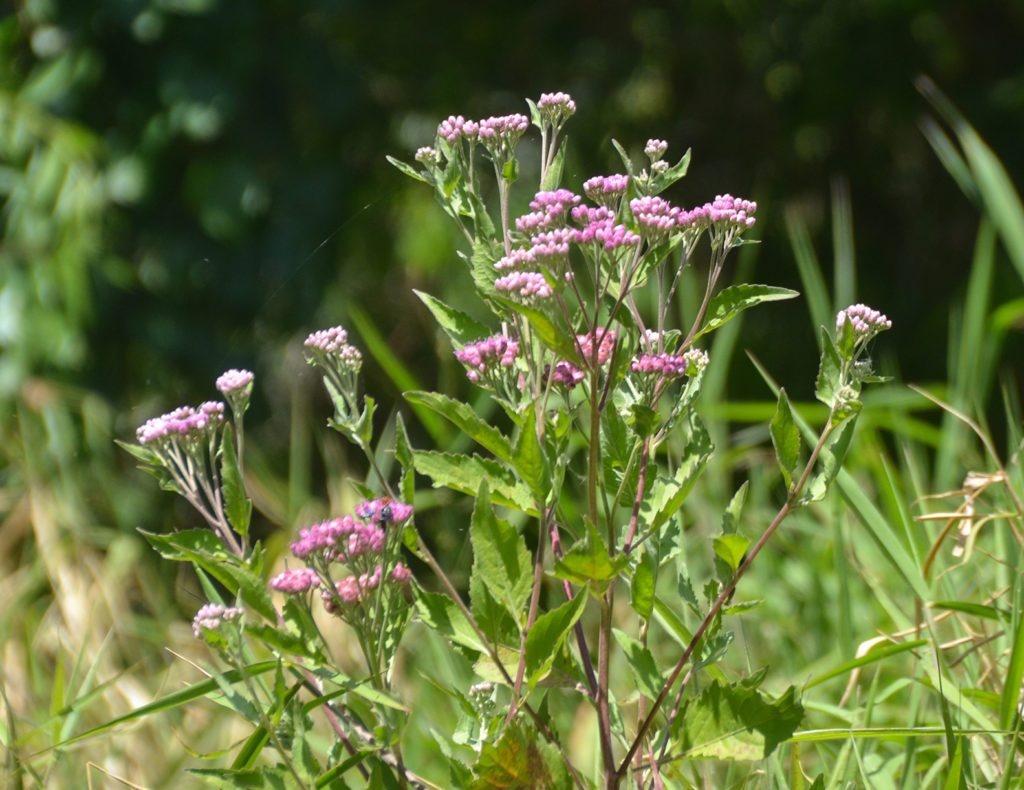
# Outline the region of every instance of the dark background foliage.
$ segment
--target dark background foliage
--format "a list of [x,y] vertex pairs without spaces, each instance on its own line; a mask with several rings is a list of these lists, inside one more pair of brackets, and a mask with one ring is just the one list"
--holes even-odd
[[[571,184],[620,168],[610,137],[636,149],[649,137],[665,138],[676,156],[693,147],[691,174],[670,197],[688,206],[727,191],[759,200],[757,281],[800,287],[782,222],[784,209],[797,206],[812,228],[819,254],[828,268],[830,189],[848,184],[856,230],[860,298],[887,312],[896,324],[889,364],[910,380],[943,376],[949,303],[963,289],[978,217],[935,158],[916,124],[929,109],[912,82],[928,73],[985,136],[1019,184],[1024,171],[1020,134],[1024,103],[1024,4],[942,0],[786,1],[709,0],[669,3],[552,2],[525,4],[169,0],[63,3],[29,0],[0,24],[5,237],[0,244],[0,285],[22,308],[3,317],[4,395],[10,402],[31,400],[31,381],[90,394],[111,407],[110,434],[127,439],[144,417],[213,396],[212,380],[227,367],[252,367],[260,381],[253,421],[284,439],[296,385],[317,387],[297,357],[296,344],[311,329],[349,321],[359,311],[426,387],[453,371],[449,360],[437,365],[435,335],[412,287],[460,298],[469,285],[455,254],[456,241],[425,189],[385,164],[385,153],[408,159],[449,113],[476,117],[525,110],[523,98],[554,90],[570,91],[581,109],[569,126]],[[809,397],[816,354],[805,311],[787,302],[750,315],[743,341],[801,397]],[[91,173],[93,190],[71,225],[63,214],[35,204],[35,231],[26,232],[23,186],[33,184],[41,154],[56,152],[68,171]],[[152,501],[135,496],[138,510],[107,501],[99,518],[134,527]],[[398,396],[391,379],[369,363],[366,387],[388,403]],[[110,457],[124,490],[145,485],[126,458]],[[730,391],[739,398],[758,380],[748,368],[736,371]]]

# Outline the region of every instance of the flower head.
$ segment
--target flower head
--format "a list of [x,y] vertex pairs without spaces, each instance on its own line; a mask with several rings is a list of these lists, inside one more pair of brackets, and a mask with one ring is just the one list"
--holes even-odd
[[341,325],[316,331],[308,335],[304,343],[305,348],[312,353],[314,360],[331,360],[341,370],[352,372],[358,372],[362,363],[362,355],[358,349],[347,342],[348,338],[347,332]]
[[446,140],[450,145],[461,139],[475,140],[479,129],[479,124],[470,120],[466,120],[462,115],[457,116],[450,116],[439,124],[437,132],[437,136]]
[[850,306],[838,313],[836,323],[837,331],[841,331],[845,323],[849,322],[857,335],[872,335],[891,328],[892,322],[883,314],[862,303],[858,303]]
[[645,146],[644,151],[652,163],[656,162],[662,158],[668,147],[668,142],[658,139],[649,139]]
[[461,349],[455,352],[455,357],[467,367],[467,378],[474,382],[478,381],[483,377],[494,377],[500,374],[500,368],[511,368],[514,364],[519,351],[518,341],[500,334],[476,342],[467,344]]
[[631,368],[635,373],[650,375],[654,375],[659,378],[675,378],[694,373],[704,368],[708,363],[708,357],[706,352],[696,349],[691,349],[682,354],[675,355],[667,353],[641,354],[632,361]]
[[579,346],[581,356],[585,363],[590,364],[594,354],[594,338],[597,337],[596,361],[598,366],[604,365],[610,358],[615,347],[617,336],[616,331],[599,328],[594,332],[578,335],[576,339]]
[[617,206],[619,202],[626,192],[629,180],[627,176],[619,173],[607,176],[594,176],[583,183],[584,192],[588,198],[603,206],[612,207]]
[[200,608],[193,621],[192,629],[195,637],[200,639],[203,629],[216,630],[225,622],[238,618],[243,614],[243,609],[236,607],[226,607],[220,604],[209,603]]
[[218,430],[224,419],[224,402],[210,401],[202,404],[197,408],[182,406],[166,414],[150,419],[136,430],[136,435],[139,442],[144,445],[155,443],[161,444],[180,441],[195,442],[206,438],[213,432]]
[[569,94],[562,92],[542,93],[536,105],[543,121],[557,128],[576,112],[576,104]]
[[303,593],[320,586],[320,578],[316,571],[308,566],[299,568],[286,570],[278,574],[271,579],[269,584],[272,589],[289,594],[296,594]]

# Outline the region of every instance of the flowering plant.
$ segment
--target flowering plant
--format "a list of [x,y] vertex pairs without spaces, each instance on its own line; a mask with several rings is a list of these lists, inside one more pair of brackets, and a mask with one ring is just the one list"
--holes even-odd
[[[782,507],[754,541],[743,536],[745,484],[735,493],[712,545],[716,574],[696,594],[685,560],[682,509],[715,450],[697,408],[704,372],[715,362],[702,347],[712,333],[750,306],[797,296],[792,290],[747,282],[719,288],[727,259],[756,223],[757,203],[726,194],[687,210],[660,196],[687,173],[690,155],[669,164],[665,140],[648,140],[641,167],[615,142],[625,172],[586,179],[580,195],[563,186],[565,124],[577,109],[570,96],[556,92],[529,103],[529,112],[471,121],[455,115],[440,123],[434,145],[416,151],[416,166],[389,160],[403,172],[429,186],[467,241],[463,256],[478,296],[494,318],[488,325],[426,293],[418,294],[445,334],[471,385],[486,391],[501,410],[501,420],[488,422],[467,404],[439,392],[406,392],[404,398],[450,422],[479,447],[475,454],[413,448],[399,415],[391,446],[400,470],[396,479],[378,467],[371,398],[357,391],[362,356],[340,326],[314,333],[306,341],[307,360],[321,371],[335,410],[329,423],[365,454],[372,472],[356,510],[301,529],[290,550],[299,563],[272,576],[267,589],[263,548],[247,541],[251,506],[242,486],[242,426],[253,376],[232,370],[218,380],[234,419],[220,403],[172,412],[141,427],[133,451],[160,479],[194,505],[213,529],[147,537],[166,557],[194,562],[212,602],[197,615],[195,628],[232,666],[216,687],[231,698],[240,683],[247,693],[237,707],[257,728],[230,768],[205,772],[234,787],[253,775],[315,788],[343,780],[375,786],[437,786],[403,759],[403,694],[395,685],[394,660],[411,617],[472,662],[475,683],[446,688],[468,723],[436,737],[448,764],[447,787],[675,786],[683,760],[697,758],[761,759],[792,735],[804,715],[795,687],[773,699],[758,689],[763,672],[731,683],[718,667],[732,641],[727,619],[753,606],[731,601],[737,584],[789,513],[825,496],[849,445],[864,383],[875,379],[865,354],[871,338],[891,325],[886,317],[862,304],[846,308],[823,334],[816,393],[829,415],[815,437],[780,390],[770,432],[785,489]],[[433,556],[415,520],[416,476],[475,499],[469,526],[473,560],[466,599]],[[317,619],[317,603],[356,634],[366,675],[357,681],[340,673]],[[532,124],[540,133],[539,185],[521,216],[512,218],[521,169],[516,146]],[[698,308],[681,327],[674,319],[684,271],[703,247],[710,255]],[[593,709],[598,747],[593,761],[565,749],[565,725],[582,706]],[[651,648],[654,632],[664,624],[683,649],[662,665]],[[334,737],[331,749],[316,751],[312,713],[320,713]],[[256,757],[267,743],[278,751],[279,763],[259,766]],[[613,665],[628,668],[632,683],[613,683]]]

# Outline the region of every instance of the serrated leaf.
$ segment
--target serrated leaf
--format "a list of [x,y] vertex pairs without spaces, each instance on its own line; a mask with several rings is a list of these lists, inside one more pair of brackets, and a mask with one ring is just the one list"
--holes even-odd
[[842,385],[842,364],[838,350],[831,335],[826,329],[822,327],[822,354],[816,384],[816,398],[831,408],[838,395]]
[[631,606],[638,614],[646,620],[650,620],[653,612],[656,582],[657,560],[650,551],[643,551],[635,568],[631,582]]
[[651,652],[639,641],[615,627],[613,633],[620,646],[631,669],[639,691],[649,699],[653,701],[658,697],[664,685],[664,679]]
[[525,650],[525,659],[529,688],[534,688],[547,672],[554,661],[567,635],[583,613],[588,597],[588,590],[584,586],[573,599],[537,618],[527,635]]
[[741,519],[741,515],[749,487],[749,479],[741,485],[732,498],[723,515],[722,526],[722,534],[731,534],[736,533]]
[[737,684],[723,684],[714,679],[696,699],[687,699],[672,725],[672,733],[676,741],[676,753],[677,757],[724,759],[752,761],[762,759],[770,755],[778,744],[790,738],[803,719],[804,711],[792,686],[777,700],[769,701],[756,689]]
[[225,425],[221,448],[221,465],[222,493],[224,501],[224,513],[232,527],[243,538],[247,536],[251,520],[252,502],[247,498],[240,468],[234,445],[233,432],[230,425]]
[[821,500],[840,471],[851,441],[855,426],[857,413],[853,411],[846,416],[843,422],[837,423],[827,438],[818,456],[818,464],[820,471],[811,478],[800,497],[799,501],[801,505]]
[[742,561],[751,541],[740,534],[731,534],[715,537],[713,543],[714,553],[726,563],[734,574]]
[[404,174],[418,181],[425,183],[430,183],[428,179],[419,171],[414,167],[387,154],[386,160],[397,169]]
[[487,652],[476,632],[457,604],[445,595],[427,592],[417,589],[415,593],[415,612],[420,621],[434,631],[458,644],[479,652]]
[[474,558],[472,574],[482,581],[496,601],[502,604],[515,622],[522,622],[522,613],[532,588],[532,576],[531,557],[524,540],[510,524],[497,518],[493,512],[487,482],[483,480],[478,491],[471,523],[470,536]]
[[517,479],[513,472],[494,461],[476,456],[416,450],[412,452],[414,465],[417,472],[431,478],[434,487],[447,487],[471,495],[476,495],[482,481],[486,480],[490,489],[492,500],[498,504],[518,510],[532,516],[537,516],[532,495],[527,486]]
[[691,155],[691,148],[687,150],[681,159],[667,170],[661,173],[654,174],[652,188],[651,190],[652,194],[658,194],[668,188],[686,175],[690,163]]
[[550,491],[544,491],[549,482],[543,450],[538,435],[537,425],[538,411],[534,404],[529,404],[513,450],[512,466],[529,488],[537,504],[543,508]]
[[554,787],[553,776],[541,747],[542,742],[535,732],[526,732],[516,719],[506,727],[497,744],[486,741],[481,746],[480,756],[474,768],[475,780],[471,790],[491,790],[495,788],[543,788]]
[[555,560],[555,575],[559,578],[581,584],[590,584],[595,595],[603,594],[609,584],[628,563],[628,558],[618,553],[613,559],[609,554],[607,545],[595,527],[588,520],[587,525],[588,534],[576,542],[563,558]]
[[447,305],[429,294],[413,290],[415,294],[431,312],[439,325],[451,340],[456,349],[460,349],[468,344],[494,334],[489,328],[476,321],[469,316]]
[[485,421],[468,405],[439,393],[413,391],[404,393],[405,399],[411,403],[425,406],[451,422],[469,437],[491,452],[500,460],[510,464],[512,460],[512,450],[510,441],[501,432]]
[[693,486],[699,478],[710,457],[710,452],[696,454],[689,454],[683,459],[672,478],[658,477],[651,486],[650,493],[645,496],[640,512],[640,516],[645,526],[645,531],[656,531],[681,508]]
[[564,170],[564,166],[567,147],[567,137],[564,136],[559,139],[558,149],[554,157],[548,164],[548,169],[540,188],[545,191],[551,191],[557,189],[561,182]]
[[741,284],[728,287],[719,292],[708,305],[704,325],[696,335],[694,339],[714,330],[726,323],[742,311],[761,303],[795,298],[800,293],[788,288],[758,284]]
[[795,421],[789,401],[784,389],[779,390],[777,410],[770,423],[770,433],[780,467],[788,490],[792,488],[794,482],[800,475],[799,463],[800,447],[801,442],[799,429]]
[[618,141],[613,138],[611,142],[613,146],[618,153],[626,169],[627,174],[632,178],[634,173],[633,168],[633,163],[625,150]]

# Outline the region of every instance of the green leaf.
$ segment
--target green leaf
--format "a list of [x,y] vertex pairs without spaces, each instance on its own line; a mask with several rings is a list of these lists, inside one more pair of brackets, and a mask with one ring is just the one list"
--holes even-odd
[[491,790],[495,788],[546,788],[560,786],[554,784],[554,775],[548,761],[552,759],[543,749],[543,741],[536,733],[523,727],[514,719],[505,729],[497,743],[484,741],[481,746],[480,756],[474,768],[475,780],[471,790]]
[[518,510],[532,516],[538,516],[531,492],[524,484],[517,480],[514,472],[491,460],[467,455],[415,450],[413,454],[414,465],[417,472],[432,479],[434,487],[447,487],[473,496],[478,492],[481,482],[486,480],[490,489],[492,500],[498,504]]
[[715,537],[713,543],[714,553],[725,562],[734,574],[741,563],[750,544],[748,539],[738,534],[731,534]]
[[620,143],[613,138],[611,142],[613,146],[618,153],[623,163],[627,173],[631,178],[634,174],[632,161]]
[[588,597],[588,589],[584,587],[569,601],[537,618],[527,635],[525,649],[525,658],[529,687],[533,689],[551,667],[567,635],[583,613]]
[[736,533],[739,525],[742,511],[749,487],[749,479],[741,485],[732,498],[723,515],[722,528],[722,533],[726,535]]
[[609,554],[607,545],[594,526],[588,520],[587,525],[588,535],[578,540],[562,559],[555,559],[555,576],[579,584],[591,584],[594,595],[601,595],[607,588],[609,584],[628,563],[628,558],[620,554],[613,559]]
[[787,490],[791,490],[794,482],[800,475],[799,462],[800,446],[801,442],[799,429],[795,422],[789,401],[784,389],[779,390],[777,410],[770,424],[770,431],[777,458],[785,480]]
[[245,490],[241,472],[234,445],[233,432],[230,425],[226,425],[221,446],[221,462],[222,492],[224,500],[224,512],[231,525],[240,536],[247,536],[251,520],[252,506],[251,500],[245,496]]
[[822,500],[840,470],[851,442],[859,409],[851,409],[844,421],[835,425],[823,445],[818,457],[818,463],[821,469],[808,483],[799,499],[801,505]]
[[710,452],[696,454],[689,454],[683,459],[672,478],[658,477],[652,485],[650,492],[644,499],[639,515],[645,526],[645,531],[656,531],[681,508],[693,486],[699,478],[710,456]]
[[465,615],[455,602],[445,595],[427,592],[417,589],[415,593],[415,612],[420,621],[432,630],[456,643],[479,652],[486,652],[485,646]]
[[823,326],[821,330],[822,340],[822,354],[816,384],[816,396],[818,400],[831,408],[838,396],[842,385],[842,364],[839,352],[831,335]]
[[415,391],[404,393],[405,399],[411,403],[425,406],[451,422],[469,437],[494,454],[500,460],[510,464],[512,459],[512,451],[509,439],[491,425],[485,421],[468,405],[438,393]]
[[568,138],[564,136],[560,138],[557,152],[549,164],[547,172],[540,188],[545,191],[551,191],[557,189],[561,182],[564,169]]
[[763,759],[772,753],[778,744],[791,737],[804,717],[804,710],[797,698],[795,687],[790,687],[779,699],[770,702],[755,688],[750,688],[740,683],[726,685],[714,679],[696,699],[687,699],[672,725],[672,732],[678,743],[677,751],[684,757],[753,761]]
[[523,539],[510,524],[495,517],[492,508],[486,480],[481,482],[473,512],[470,534],[474,557],[472,574],[480,579],[494,598],[503,605],[516,622],[522,622],[524,607],[530,596],[532,585],[531,556]]
[[551,491],[545,458],[538,435],[537,424],[537,405],[532,403],[527,406],[527,412],[520,428],[514,449],[512,463],[520,477],[529,488],[538,506],[544,506]]
[[421,172],[412,166],[389,155],[385,157],[388,162],[402,173],[418,181],[425,183],[430,183]]
[[631,607],[646,620],[650,620],[653,612],[656,582],[657,560],[650,551],[643,550],[636,567],[631,582]]
[[493,334],[491,330],[463,313],[448,306],[431,295],[418,291],[413,291],[426,306],[434,316],[438,324],[449,337],[456,348],[461,349],[467,344],[489,336]]
[[1013,729],[1015,717],[1017,713],[1021,686],[1024,681],[1024,617],[1020,617],[1018,611],[1018,618],[1014,630],[1013,642],[1009,665],[1004,683],[1000,707],[1000,727],[1006,730]]
[[659,194],[685,176],[689,167],[691,156],[691,148],[687,150],[681,159],[667,170],[653,175],[651,188],[650,190],[652,194]]
[[719,292],[710,302],[707,309],[705,323],[694,339],[714,330],[723,325],[744,310],[764,302],[792,299],[800,294],[796,291],[781,287],[757,284],[741,284],[728,287]]
[[639,641],[615,627],[613,633],[621,648],[633,672],[634,679],[640,692],[652,701],[657,699],[664,685],[664,679],[651,652]]

